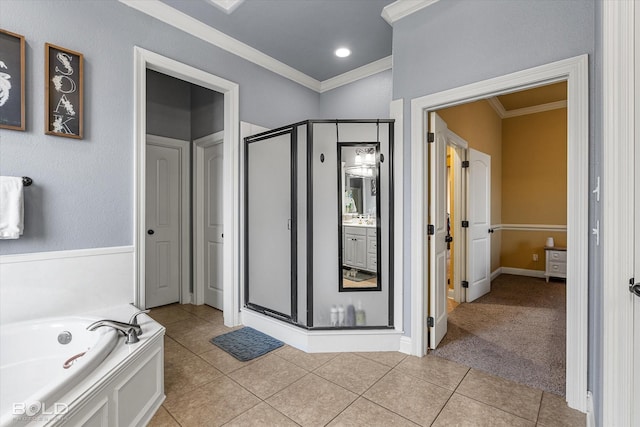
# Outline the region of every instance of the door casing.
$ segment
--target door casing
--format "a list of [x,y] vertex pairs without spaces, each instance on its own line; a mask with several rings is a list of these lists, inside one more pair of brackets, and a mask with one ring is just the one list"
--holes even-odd
[[224,324],[231,327],[240,324],[239,293],[239,235],[240,231],[239,220],[240,216],[239,195],[239,85],[209,73],[139,47],[135,45],[134,50],[134,228],[134,304],[141,308],[145,303],[144,281],[145,239],[144,219],[145,215],[145,166],[146,108],[146,70],[150,69],[222,93],[224,97],[224,189],[223,193],[224,213],[224,235],[230,237],[226,240],[223,251]]
[[590,232],[588,220],[589,110],[588,55],[583,55],[567,59],[433,94],[411,100],[411,173],[412,177],[411,196],[411,289],[412,355],[424,356],[425,301],[426,265],[426,176],[425,172],[426,154],[427,112],[503,94],[567,80],[568,90],[567,146],[568,150],[567,241],[569,247],[567,269],[567,352],[566,398],[570,407],[586,412],[587,406],[588,252],[588,237]]
[[454,248],[453,252],[454,260],[453,278],[454,292],[454,300],[458,303],[466,302],[466,293],[461,283],[462,279],[466,274],[467,251],[466,242],[466,232],[461,225],[462,217],[467,210],[466,184],[467,178],[466,174],[467,169],[462,169],[462,161],[467,159],[468,142],[451,130],[447,128],[447,145],[453,149],[452,167],[454,171],[454,176],[455,182],[452,190],[452,194],[454,210],[454,219],[451,223],[451,227],[454,232]]
[[603,267],[600,278],[603,292],[601,317],[594,320],[602,322],[602,340],[596,344],[601,346],[602,355],[601,388],[593,391],[599,393],[602,403],[602,425],[621,426],[636,426],[640,423],[638,407],[638,396],[634,394],[634,369],[638,370],[638,364],[634,357],[634,344],[638,349],[637,337],[638,319],[634,317],[634,305],[638,304],[637,299],[627,290],[630,278],[640,281],[640,271],[634,269],[634,264],[640,256],[638,241],[634,241],[634,228],[639,226],[635,216],[638,211],[634,204],[638,191],[634,186],[634,178],[637,173],[637,153],[640,122],[638,97],[640,48],[640,7],[636,1],[604,1],[602,5],[602,145],[602,196],[599,202],[602,234],[599,251],[603,260]]

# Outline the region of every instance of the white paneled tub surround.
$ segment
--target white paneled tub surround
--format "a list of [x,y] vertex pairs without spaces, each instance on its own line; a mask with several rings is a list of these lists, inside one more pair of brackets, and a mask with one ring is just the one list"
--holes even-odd
[[[145,426],[164,400],[163,365],[163,338],[165,329],[146,315],[137,316],[142,329],[139,343],[125,345],[125,338],[107,326],[89,332],[85,328],[95,320],[108,319],[127,321],[137,310],[132,306],[124,305],[93,313],[89,316],[37,319],[31,321],[3,325],[0,329],[0,385],[1,405],[0,422],[1,426],[94,426]],[[70,332],[71,340],[68,344],[60,344],[57,337],[61,334],[68,336]]]

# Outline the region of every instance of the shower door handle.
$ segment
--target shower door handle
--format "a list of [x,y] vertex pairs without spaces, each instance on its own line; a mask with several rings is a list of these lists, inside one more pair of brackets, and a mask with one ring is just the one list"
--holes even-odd
[[287,229],[290,230],[291,230],[292,222],[292,220],[290,219],[288,219],[287,224]]

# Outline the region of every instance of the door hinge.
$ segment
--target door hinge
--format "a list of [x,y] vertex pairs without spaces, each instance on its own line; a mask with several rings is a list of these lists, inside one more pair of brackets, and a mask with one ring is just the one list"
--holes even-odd
[[428,317],[427,320],[427,326],[430,327],[434,327],[434,317]]
[[468,160],[464,160],[463,162],[462,160],[461,167],[464,168],[468,168],[470,166],[470,162]]
[[435,233],[435,226],[431,224],[429,224],[428,227],[428,235],[434,235]]
[[462,288],[468,288],[469,286],[469,282],[467,281],[462,281],[461,284]]
[[469,221],[465,221],[467,220],[463,221],[462,222],[462,228],[468,228],[469,226]]
[[432,132],[428,132],[427,135],[427,143],[433,143],[435,140],[435,134]]

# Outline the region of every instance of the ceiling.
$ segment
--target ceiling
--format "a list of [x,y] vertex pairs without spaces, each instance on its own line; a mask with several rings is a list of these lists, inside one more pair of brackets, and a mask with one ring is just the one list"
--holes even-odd
[[[384,7],[394,0],[245,0],[229,15],[207,0],[160,0],[165,4],[226,34],[319,81],[323,81],[389,56],[392,52],[392,27],[380,16]],[[353,53],[348,58],[339,58],[334,55],[335,49],[342,46],[348,47]]]
[[497,98],[507,112],[561,101],[567,100],[567,86],[566,82],[561,82],[512,93],[498,96]]

